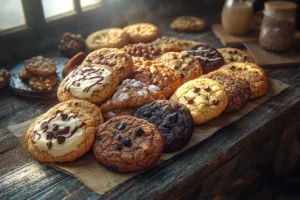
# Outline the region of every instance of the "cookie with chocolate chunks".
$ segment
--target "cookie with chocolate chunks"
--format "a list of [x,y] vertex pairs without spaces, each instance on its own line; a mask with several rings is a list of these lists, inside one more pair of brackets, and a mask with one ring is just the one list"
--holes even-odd
[[26,70],[27,71],[35,76],[41,76],[46,77],[57,74],[56,73],[56,66],[53,60],[42,56],[37,56],[27,60],[24,62],[24,66]]
[[186,52],[193,56],[200,61],[203,70],[203,74],[206,74],[212,71],[219,69],[220,67],[224,65],[224,60],[222,56],[214,47],[206,45],[200,44],[190,47],[183,51]]
[[96,140],[93,149],[94,156],[99,162],[114,172],[134,172],[143,170],[155,164],[161,155],[164,147],[163,139],[156,126],[144,120],[129,116],[119,116],[109,120],[97,128]]
[[77,53],[86,51],[85,50],[85,41],[80,34],[64,33],[61,38],[60,43],[58,46],[60,51],[62,54],[63,55],[70,58],[71,57],[75,56]]
[[25,137],[25,144],[28,150],[32,155],[34,157],[41,162],[70,162],[77,159],[90,150],[95,140],[96,127],[103,122],[101,111],[97,106],[86,101],[78,100],[70,100],[70,101],[61,103],[51,108],[44,114],[38,117],[35,121],[29,128]]
[[192,117],[187,107],[182,104],[177,103],[169,100],[158,100],[145,105],[137,109],[135,113],[134,112],[134,117],[144,119],[156,125],[158,129],[162,135],[164,140],[164,152],[172,152],[178,150],[184,146],[188,143],[192,135],[194,127],[194,122]]

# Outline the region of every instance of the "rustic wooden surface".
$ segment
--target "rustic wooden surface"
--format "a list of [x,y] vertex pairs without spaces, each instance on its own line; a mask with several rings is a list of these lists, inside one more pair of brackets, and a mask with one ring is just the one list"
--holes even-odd
[[[266,69],[268,76],[282,81],[291,86],[284,91],[257,108],[236,122],[219,130],[214,136],[179,155],[129,180],[107,193],[101,196],[95,193],[85,186],[77,179],[38,162],[32,158],[15,136],[7,129],[8,125],[22,122],[40,115],[52,106],[57,103],[57,100],[33,100],[29,98],[22,98],[13,96],[7,87],[0,91],[0,193],[0,199],[126,199],[210,199],[223,191],[234,181],[250,168],[261,164],[268,165],[276,163],[276,156],[283,133],[287,126],[300,110],[300,66],[288,68]],[[219,41],[210,30],[200,34],[178,33],[168,29],[168,24],[172,19],[167,18],[163,20],[161,18],[157,24],[162,31],[162,35],[170,35],[200,41],[204,41],[221,48]],[[219,14],[211,15],[207,19],[210,24],[219,23]],[[44,55],[48,56],[60,55],[56,50]],[[283,168],[279,166],[278,171]]]

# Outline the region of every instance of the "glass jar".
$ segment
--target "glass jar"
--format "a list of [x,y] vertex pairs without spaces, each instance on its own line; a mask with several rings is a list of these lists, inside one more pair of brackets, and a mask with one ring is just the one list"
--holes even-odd
[[283,51],[288,50],[291,46],[294,34],[295,26],[295,16],[297,5],[293,3],[289,2],[277,1],[269,2],[265,3],[264,17],[262,23],[259,39],[260,45],[264,48],[271,51]]
[[226,33],[230,34],[231,35],[242,35],[246,34],[249,30],[251,26],[253,14],[253,7],[252,9],[253,4],[252,1],[248,0],[226,0],[226,1],[223,7],[221,21],[222,19],[222,25]]

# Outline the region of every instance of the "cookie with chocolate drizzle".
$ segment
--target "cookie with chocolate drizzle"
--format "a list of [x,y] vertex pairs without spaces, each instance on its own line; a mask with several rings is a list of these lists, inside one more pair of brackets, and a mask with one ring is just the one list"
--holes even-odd
[[80,157],[88,151],[89,151],[94,142],[95,138],[96,127],[101,123],[103,123],[103,118],[100,110],[97,106],[86,101],[78,100],[70,100],[70,101],[61,103],[55,106],[39,117],[36,120],[29,128],[25,137],[25,144],[31,154],[38,160],[42,162],[70,162]]

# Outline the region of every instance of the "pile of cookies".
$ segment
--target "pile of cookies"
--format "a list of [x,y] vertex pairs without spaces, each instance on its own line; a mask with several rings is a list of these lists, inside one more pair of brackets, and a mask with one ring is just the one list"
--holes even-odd
[[[207,44],[170,37],[159,38],[149,43],[138,43],[125,46],[124,38],[129,37],[132,42],[148,42],[152,40],[149,35],[155,33],[156,29],[147,28],[140,25],[127,26],[122,30],[111,30],[93,34],[93,47],[88,43],[89,49],[97,49],[89,54],[79,53],[69,60],[63,71],[64,78],[57,91],[57,96],[60,103],[36,119],[27,132],[25,142],[30,153],[41,162],[69,162],[78,158],[92,148],[95,157],[100,163],[115,172],[133,172],[142,170],[151,166],[158,160],[162,153],[173,152],[179,150],[187,144],[192,136],[195,124],[202,124],[220,115],[224,112],[235,112],[243,108],[249,100],[262,96],[267,90],[268,85],[267,78],[263,70],[255,64],[247,54],[241,50],[230,48],[217,49]],[[103,44],[116,42],[115,46],[109,48]]]
[[56,72],[56,66],[53,60],[46,58],[42,56],[36,56],[24,62],[24,68],[19,74],[20,79],[24,80],[28,80],[29,86],[34,90],[39,90],[39,91],[52,89],[58,82],[58,76]]

